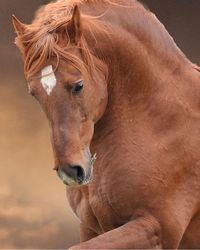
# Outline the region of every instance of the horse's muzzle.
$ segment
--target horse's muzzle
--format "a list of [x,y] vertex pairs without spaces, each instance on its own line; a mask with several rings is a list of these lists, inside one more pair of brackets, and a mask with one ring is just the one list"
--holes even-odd
[[84,171],[84,168],[78,165],[70,165],[60,166],[57,171],[58,175],[63,182],[65,184],[69,186],[85,185],[89,184],[92,180],[93,172],[93,166],[91,163],[91,165],[87,167],[87,172]]
[[58,175],[63,182],[65,184],[69,186],[75,186],[86,185],[92,182],[93,174],[93,166],[96,159],[96,154],[93,155],[93,157],[88,149],[85,154],[87,161],[86,165],[82,166],[81,164],[67,164],[61,165],[56,168]]
[[64,166],[59,166],[58,171],[58,175],[61,179],[66,185],[74,185],[83,183],[85,178],[85,172],[83,168],[81,166],[77,165],[66,165]]

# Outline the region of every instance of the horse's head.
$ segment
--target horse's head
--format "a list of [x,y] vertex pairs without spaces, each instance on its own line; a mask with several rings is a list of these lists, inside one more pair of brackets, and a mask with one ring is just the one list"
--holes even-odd
[[74,7],[72,15],[68,18],[61,17],[60,21],[52,19],[41,22],[41,20],[30,25],[23,24],[13,16],[13,21],[17,36],[16,42],[23,56],[24,62],[25,72],[28,82],[29,92],[38,100],[48,119],[52,130],[52,141],[55,158],[55,168],[63,182],[68,185],[78,185],[87,184],[91,179],[92,175],[93,163],[96,157],[90,153],[90,144],[93,136],[94,124],[100,119],[104,112],[107,104],[107,94],[106,71],[105,65],[91,54],[84,39],[83,28],[84,23],[80,14],[78,7]]

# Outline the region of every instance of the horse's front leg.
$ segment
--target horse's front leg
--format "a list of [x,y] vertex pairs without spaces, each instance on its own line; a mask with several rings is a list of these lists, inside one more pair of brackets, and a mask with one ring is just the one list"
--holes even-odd
[[162,249],[160,226],[156,219],[152,217],[141,217],[137,219],[132,221],[131,221],[126,224],[111,231],[107,232],[88,241],[79,244],[75,246],[70,248],[70,250],[79,249]]

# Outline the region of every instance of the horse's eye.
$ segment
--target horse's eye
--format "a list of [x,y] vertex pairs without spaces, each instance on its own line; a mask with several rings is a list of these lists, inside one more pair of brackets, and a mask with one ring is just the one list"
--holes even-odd
[[73,85],[72,89],[72,93],[75,94],[79,94],[83,89],[83,85],[84,87],[83,82],[82,80],[78,82]]

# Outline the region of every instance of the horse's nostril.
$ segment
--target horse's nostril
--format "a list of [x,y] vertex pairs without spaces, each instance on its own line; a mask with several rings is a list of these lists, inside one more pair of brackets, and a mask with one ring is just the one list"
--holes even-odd
[[78,165],[76,165],[72,166],[74,165],[70,166],[70,167],[74,174],[75,179],[80,182],[81,182],[84,180],[85,174],[84,176],[84,171],[82,167]]
[[83,168],[79,165],[62,165],[64,166],[60,166],[57,171],[59,176],[63,182],[69,185],[72,185],[69,183],[78,183],[80,184],[84,182],[85,178],[85,173]]

